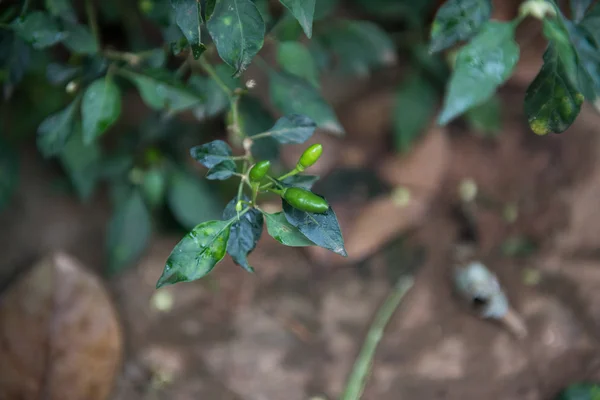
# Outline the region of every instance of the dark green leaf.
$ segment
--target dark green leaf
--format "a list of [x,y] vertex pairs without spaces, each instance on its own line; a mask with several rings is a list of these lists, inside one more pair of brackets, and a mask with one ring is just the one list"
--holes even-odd
[[299,22],[307,37],[311,38],[312,34],[312,30],[313,18],[315,10],[315,4],[316,0],[279,0],[292,14]]
[[255,136],[255,140],[265,137],[271,137],[278,141],[280,144],[300,144],[306,142],[313,134],[316,128],[315,122],[307,116],[296,114],[292,114],[280,118],[271,129],[261,134]]
[[218,217],[221,213],[221,205],[214,195],[214,191],[203,182],[195,176],[189,173],[180,171],[176,171],[171,175],[167,196],[168,206],[179,223],[186,228],[190,229],[202,221],[209,219]]
[[269,71],[270,92],[270,96],[273,103],[283,114],[299,114],[307,116],[316,122],[318,126],[333,133],[341,135],[345,133],[332,108],[323,98],[319,92],[312,86],[305,81],[289,74]]
[[426,19],[434,6],[436,6],[438,2],[434,0],[421,0],[417,2],[410,0],[397,0],[393,1],[387,0],[354,0],[354,2],[360,5],[362,9],[371,14],[385,20],[404,21],[411,24],[411,28],[418,26],[426,21]]
[[[235,208],[237,201],[237,197],[229,202],[223,212],[223,219],[235,219],[235,221],[231,226],[231,230],[227,245],[227,252],[232,258],[234,262],[249,272],[254,272],[253,267],[249,265],[247,257],[254,249],[261,236],[263,228],[263,216],[259,210],[251,209],[243,214],[238,221],[237,216],[237,212]],[[248,197],[244,196],[243,200],[250,201]]]
[[206,21],[210,19],[214,10],[217,0],[204,0],[204,1],[200,3],[203,3],[202,8],[203,8],[204,20]]
[[79,98],[75,100],[64,109],[47,117],[39,126],[37,132],[37,147],[44,157],[48,157],[56,155],[60,153],[64,147],[69,137],[72,133],[74,128],[75,115],[79,101]]
[[21,81],[30,66],[31,56],[30,47],[19,37],[12,32],[5,30],[0,30],[0,70],[4,70],[5,75],[0,81],[4,83],[5,96],[8,96],[12,91]]
[[577,69],[578,69],[577,60],[573,46],[570,41],[569,34],[566,27],[559,18],[552,19],[548,18],[543,21],[543,32],[545,36],[555,49],[567,76],[571,82],[576,86],[578,81],[577,74],[578,74]]
[[287,246],[296,247],[314,246],[315,244],[312,242],[295,227],[288,222],[283,212],[279,212],[273,214],[263,213],[266,222],[268,234],[281,243]]
[[46,8],[52,16],[71,22],[75,22],[77,19],[75,12],[73,8],[70,0],[45,0],[45,4]]
[[337,72],[344,74],[352,74],[360,76],[367,76],[372,69],[394,64],[397,59],[395,45],[387,33],[374,23],[366,21],[353,21],[339,20],[327,25],[315,38],[327,49],[334,54],[337,61]]
[[289,177],[282,180],[281,183],[285,186],[291,186],[300,187],[305,189],[310,190],[315,182],[319,180],[319,176],[309,175],[294,175]]
[[570,385],[559,393],[555,400],[597,400],[600,396],[600,385],[592,383],[576,383]]
[[469,109],[485,102],[495,93],[496,88],[506,81],[510,76],[519,58],[519,48],[514,39],[514,29],[515,25],[511,22],[497,22],[493,21],[485,24],[481,32],[467,45],[460,50],[457,56],[455,68],[449,83],[442,111],[438,120],[440,124],[445,124]]
[[570,0],[570,5],[571,9],[572,19],[576,21],[579,21],[583,19],[587,9],[592,4],[593,0]]
[[133,190],[123,203],[118,205],[108,225],[107,238],[107,245],[109,266],[109,270],[112,274],[118,272],[139,258],[148,245],[152,230],[150,214],[140,194],[137,190]]
[[436,89],[426,77],[420,74],[410,76],[399,88],[396,94],[396,101],[394,111],[394,140],[396,149],[401,152],[406,152],[410,150],[414,142],[425,129],[429,123],[433,115],[438,102],[438,94]]
[[76,121],[73,131],[60,154],[60,160],[78,195],[83,200],[87,200],[92,195],[98,181],[99,173],[99,165],[101,158],[101,151],[95,142],[89,145],[84,145],[81,129],[81,123]]
[[266,26],[270,24],[273,19],[273,17],[270,12],[270,7],[269,0],[252,0],[256,6],[259,11]]
[[63,85],[76,76],[81,69],[82,68],[77,67],[73,67],[56,63],[52,63],[47,66],[46,71],[46,77],[49,82],[54,85]]
[[167,175],[165,169],[161,166],[154,166],[144,172],[144,176],[141,186],[140,184],[141,191],[146,201],[151,208],[156,208],[163,204],[167,187]]
[[[600,46],[600,3],[596,3],[589,11],[581,21],[579,24],[579,26],[586,30],[593,37],[595,41],[596,47]],[[581,1],[585,3],[585,0]],[[590,3],[592,1],[587,1]]]
[[288,41],[279,43],[277,50],[277,60],[280,66],[286,71],[291,74],[299,77],[307,81],[317,88],[319,87],[319,79],[317,66],[309,50],[303,45],[297,42]]
[[225,180],[231,177],[236,171],[236,165],[234,161],[230,160],[225,160],[214,166],[207,171],[206,179],[213,180]]
[[14,28],[18,35],[31,44],[34,48],[39,49],[45,48],[53,45],[61,41],[67,37],[67,34],[61,31],[57,22],[46,13],[39,11],[35,11],[26,15],[23,19],[19,19],[13,24]]
[[168,109],[174,111],[182,111],[196,106],[202,102],[202,96],[187,88],[179,81],[175,79],[165,70],[150,70],[140,73],[122,69],[120,73],[136,85],[144,102],[150,107],[156,110]]
[[[600,96],[600,43],[596,43],[596,39],[592,37],[590,32],[583,26],[577,26],[568,21],[564,21],[569,33],[570,40],[576,55],[578,61],[577,82],[579,88],[583,94],[597,109],[600,108],[598,104],[598,99]],[[561,51],[561,58],[563,54]]]
[[99,51],[97,43],[94,37],[88,27],[75,23],[64,23],[65,31],[68,35],[63,41],[66,47],[70,49],[72,52],[80,54],[94,54]]
[[465,114],[465,118],[471,129],[485,136],[494,136],[499,133],[502,127],[501,104],[500,99],[496,96],[494,96],[484,103],[469,110]]
[[568,76],[563,62],[558,52],[554,46],[550,44],[543,57],[544,63],[540,71],[527,90],[524,103],[524,110],[531,128],[537,135],[544,135],[551,132],[560,133],[566,130],[575,120],[580,111],[584,98],[572,84]]
[[112,79],[108,76],[102,79],[99,79],[90,84],[84,93],[81,107],[83,127],[83,135],[84,143],[88,144],[91,143],[100,136],[118,120],[121,112],[121,95],[118,87]]
[[157,288],[179,282],[190,282],[201,278],[208,274],[225,255],[231,227],[233,220],[227,221],[210,221],[204,222],[198,225],[181,240],[175,247],[171,253],[167,261],[163,272],[157,283]]
[[492,8],[491,0],[448,0],[437,11],[431,32],[430,52],[437,52],[452,46],[458,42],[466,40],[477,34],[483,27],[486,22],[490,19]]
[[144,55],[143,65],[148,68],[154,69],[158,69],[163,68],[167,60],[167,54],[163,48],[156,48],[158,49],[149,50],[146,55]]
[[[205,118],[214,116],[221,113],[230,107],[229,97],[222,87],[211,78],[204,76],[194,75],[188,81],[188,86],[195,92],[203,95],[204,101],[192,110],[195,116],[200,120]],[[221,64],[214,67],[217,75],[227,88],[232,91],[240,86],[239,79],[233,78],[232,75],[234,72],[227,64]]]
[[283,207],[283,211],[287,220],[291,225],[296,227],[300,232],[316,245],[325,248],[343,256],[347,256],[342,235],[337,218],[332,208],[330,206],[327,212],[321,214],[304,212],[293,207],[284,200],[282,200]]
[[200,5],[200,1],[196,0],[170,0],[173,9],[176,22],[188,41],[191,47],[194,59],[198,59],[206,48],[201,39],[201,30],[200,28],[202,23]]
[[12,196],[17,186],[18,182],[19,166],[18,153],[10,145],[0,138],[0,212],[5,208]]
[[221,140],[214,140],[214,141],[201,145],[196,146],[190,149],[190,153],[193,158],[207,168],[211,168],[224,161],[230,161],[232,155],[232,151],[229,145],[225,142]]
[[[245,96],[240,99],[239,104],[238,119],[240,127],[246,135],[253,136],[266,131],[274,124],[274,119],[270,112],[266,109],[258,99],[249,96]],[[256,159],[275,161],[279,159],[279,143],[272,138],[266,137],[253,143],[252,148],[252,152]]]
[[219,0],[216,5],[211,18],[207,23],[208,30],[215,44],[220,57],[228,64],[235,69],[235,75],[241,74],[247,67],[253,58],[263,46],[265,31],[265,25],[261,15],[254,3],[250,0]]

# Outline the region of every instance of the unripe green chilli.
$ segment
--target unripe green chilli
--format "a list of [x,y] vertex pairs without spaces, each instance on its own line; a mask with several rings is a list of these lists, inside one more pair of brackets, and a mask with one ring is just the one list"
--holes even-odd
[[257,163],[250,169],[249,174],[249,178],[251,182],[258,182],[264,178],[268,171],[270,167],[270,161],[266,160]]
[[299,160],[297,165],[301,171],[302,170],[311,166],[315,164],[318,160],[322,154],[323,148],[322,144],[313,144],[304,151]]
[[290,187],[285,190],[282,196],[290,205],[297,209],[308,212],[317,213],[324,213],[329,209],[329,205],[326,200],[310,191],[296,187]]

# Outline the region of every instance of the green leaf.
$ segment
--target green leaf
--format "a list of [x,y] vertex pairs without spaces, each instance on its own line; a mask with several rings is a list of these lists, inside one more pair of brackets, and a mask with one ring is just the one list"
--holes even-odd
[[425,23],[432,9],[438,2],[434,0],[421,0],[417,2],[409,0],[398,0],[394,1],[386,0],[354,0],[363,10],[375,16],[379,19],[388,20],[396,22],[400,21],[410,23],[411,28],[416,28],[415,25]]
[[337,218],[332,208],[330,206],[327,212],[321,214],[304,212],[293,207],[282,198],[283,211],[288,222],[295,227],[305,236],[316,245],[332,251],[345,257],[347,253],[344,247],[344,242]]
[[589,7],[592,4],[593,0],[570,0],[570,5],[571,9],[572,19],[577,22],[583,19],[585,15],[586,11]]
[[22,39],[12,32],[7,30],[0,30],[0,69],[5,74],[0,81],[4,83],[4,92],[5,98],[22,80],[29,68],[31,60],[31,52],[30,48]]
[[600,96],[600,43],[596,43],[596,40],[585,26],[577,26],[568,21],[564,21],[569,34],[571,44],[575,52],[578,66],[577,74],[578,82],[577,80],[578,87],[587,99],[598,109],[598,99]]
[[302,234],[298,229],[288,222],[283,212],[279,212],[273,214],[263,213],[266,222],[268,234],[281,243],[287,246],[296,247],[314,246],[315,244]]
[[293,175],[286,178],[279,182],[285,186],[289,186],[300,187],[305,189],[310,190],[314,184],[319,180],[319,176],[311,175]]
[[[243,96],[239,102],[239,106],[238,119],[240,127],[247,135],[252,137],[269,129],[274,123],[274,119],[270,112],[264,107],[260,101],[255,98],[247,96]],[[268,137],[253,142],[252,149],[252,153],[257,159],[274,161],[279,160],[279,144],[275,139]]]
[[254,139],[257,140],[265,137],[269,137],[273,138],[282,144],[300,144],[306,142],[313,134],[316,128],[316,124],[313,120],[306,116],[297,114],[292,114],[280,118],[270,130],[255,136]]
[[51,15],[55,17],[60,18],[66,21],[73,22],[77,21],[77,17],[73,8],[70,0],[45,0],[45,6]]
[[578,78],[577,77],[577,60],[573,46],[570,41],[569,34],[565,25],[561,22],[559,18],[551,19],[548,18],[543,21],[543,31],[544,35],[555,49],[557,52],[569,80],[575,85],[577,85]]
[[14,192],[18,184],[19,166],[18,154],[15,149],[1,138],[0,139],[0,211],[6,207]]
[[191,48],[194,59],[198,59],[207,47],[201,42],[201,27],[202,21],[201,16],[200,1],[196,0],[169,0],[174,11],[175,21],[185,36]]
[[152,230],[151,219],[149,212],[140,194],[137,190],[132,190],[124,202],[118,205],[108,225],[107,238],[107,245],[109,268],[110,273],[118,272],[139,258],[148,245]]
[[600,3],[596,3],[589,11],[581,21],[579,24],[579,26],[586,30],[594,39],[596,43],[596,47],[600,46]]
[[296,18],[300,24],[307,37],[311,38],[312,34],[313,16],[314,16],[316,0],[279,0],[292,14]]
[[143,197],[151,208],[156,208],[162,205],[165,197],[167,186],[167,175],[164,167],[160,166],[154,166],[144,172],[144,177],[140,187]]
[[460,50],[457,56],[455,68],[449,83],[442,111],[437,122],[443,125],[473,107],[483,103],[493,95],[496,89],[510,77],[519,58],[519,48],[514,39],[514,24],[510,22],[492,22],[485,24],[481,32],[467,45]]
[[81,110],[82,114],[83,132],[84,143],[89,144],[100,136],[118,120],[121,112],[121,95],[118,87],[109,76],[99,79],[90,84],[83,95]]
[[432,26],[431,35],[430,52],[437,52],[452,46],[458,42],[469,39],[478,33],[491,16],[492,7],[491,0],[448,0],[438,9]]
[[333,14],[339,4],[339,0],[318,0],[315,5],[314,20],[320,20],[325,18]]
[[232,151],[229,145],[225,142],[221,140],[214,140],[214,141],[201,145],[195,146],[190,149],[190,156],[206,167],[211,168],[224,161],[230,161],[232,155]]
[[325,26],[315,39],[333,54],[337,60],[337,72],[344,74],[353,74],[359,76],[367,76],[372,69],[394,64],[397,60],[396,47],[387,33],[374,23],[366,21],[354,21],[338,20]]
[[414,142],[426,128],[435,111],[438,101],[438,95],[437,91],[430,81],[423,74],[417,74],[408,77],[404,83],[397,89],[394,113],[394,140],[396,149],[401,152],[406,152],[410,150]]
[[62,165],[66,172],[80,199],[85,200],[89,199],[92,195],[98,181],[99,173],[99,167],[101,159],[101,152],[99,147],[94,143],[88,145],[84,144],[81,129],[81,123],[76,121],[72,133],[66,143],[59,157]]
[[287,72],[300,78],[304,79],[310,83],[317,89],[319,86],[319,76],[317,66],[310,52],[305,46],[297,42],[287,41],[279,43],[277,50],[277,60],[280,66]]
[[217,0],[205,0],[203,5],[203,9],[204,19],[206,21],[210,19],[214,10]]
[[235,69],[235,75],[239,76],[247,67],[253,58],[264,45],[265,25],[261,15],[254,3],[250,0],[221,0],[216,3],[211,19],[207,23],[208,30],[215,44],[220,57],[228,64]]
[[49,83],[56,86],[61,86],[65,84],[72,79],[81,71],[81,67],[73,67],[56,63],[52,63],[47,65],[46,72],[46,77]]
[[171,284],[182,282],[188,282],[196,280],[206,276],[225,255],[231,227],[233,220],[227,221],[210,221],[204,222],[198,225],[181,240],[175,247],[171,253],[167,261],[163,272],[157,283],[157,288]]
[[79,101],[79,97],[64,109],[47,117],[39,126],[37,132],[37,144],[38,148],[44,157],[54,156],[60,153],[64,147],[69,137],[72,133],[74,128],[75,115]]
[[[227,253],[231,256],[235,263],[239,265],[248,272],[254,272],[253,267],[249,265],[247,257],[254,249],[261,236],[263,228],[263,216],[259,210],[251,209],[240,216],[239,221],[237,218],[238,213],[235,209],[237,201],[237,196],[227,204],[223,214],[223,219],[234,219],[235,222],[231,225],[231,230],[227,245]],[[248,197],[244,195],[243,200],[250,201]]]
[[207,171],[206,179],[213,180],[225,180],[233,176],[236,171],[236,165],[234,161],[230,160],[225,160],[214,166]]
[[[200,120],[205,118],[214,116],[221,113],[230,107],[230,103],[228,95],[216,81],[209,77],[197,75],[193,75],[188,81],[188,85],[191,90],[195,92],[203,95],[204,99],[193,111],[195,116]],[[220,64],[214,67],[216,74],[229,90],[233,91],[240,86],[239,79],[233,78],[232,75],[234,71],[226,64]]]
[[305,81],[294,76],[284,73],[280,73],[269,70],[270,96],[274,106],[280,110],[283,114],[299,114],[307,116],[317,123],[318,126],[335,134],[342,135],[345,133],[332,108],[323,98],[319,92],[312,86]]
[[64,23],[65,31],[68,35],[63,41],[66,47],[73,52],[79,54],[94,54],[99,52],[98,45],[94,37],[88,27],[75,23]]
[[13,25],[16,33],[36,49],[42,49],[53,45],[61,41],[67,37],[67,34],[61,31],[57,22],[46,13],[39,11],[35,11],[28,14],[22,19],[18,19]]
[[469,110],[465,114],[465,118],[471,129],[485,136],[495,136],[500,132],[502,127],[501,102],[497,96],[494,96],[484,103]]
[[221,213],[221,207],[220,203],[214,196],[214,191],[194,175],[181,171],[175,171],[172,175],[170,179],[167,195],[167,201],[170,209],[178,222],[187,229],[190,229],[202,221],[209,219],[218,217]]
[[158,110],[167,109],[176,112],[189,109],[201,103],[203,99],[200,95],[185,87],[181,82],[177,80],[166,70],[148,70],[143,73],[139,73],[128,70],[120,69],[120,74],[130,80],[138,89],[142,98],[146,104],[153,109]]
[[554,46],[550,44],[543,57],[544,63],[539,73],[527,89],[524,104],[524,110],[531,128],[533,132],[539,135],[544,135],[551,132],[560,133],[566,130],[575,120],[580,111],[580,107],[584,100],[583,96],[571,82],[568,77],[562,59]]
[[598,400],[600,397],[600,385],[592,383],[576,383],[570,385],[559,393],[555,400]]

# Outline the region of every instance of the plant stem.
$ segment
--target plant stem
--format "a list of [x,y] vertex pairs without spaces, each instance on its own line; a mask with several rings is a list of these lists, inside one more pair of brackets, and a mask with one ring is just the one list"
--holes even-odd
[[104,56],[107,58],[119,61],[124,61],[131,65],[135,65],[140,63],[142,56],[138,54],[127,52],[123,52],[115,50],[109,49],[105,49],[103,52]]
[[223,81],[218,75],[215,70],[212,66],[206,59],[203,52],[203,54],[198,60],[199,64],[204,70],[217,84],[227,95],[231,99],[233,96],[233,92]]
[[384,329],[403,298],[412,286],[414,282],[412,277],[403,276],[397,282],[394,288],[379,309],[372,323],[362,348],[357,358],[347,382],[346,387],[339,400],[359,400],[362,396],[373,361],[374,356],[377,346],[383,335]]
[[101,44],[98,24],[97,20],[96,11],[94,7],[93,0],[85,0],[85,8],[87,16],[91,31],[98,48],[100,48]]
[[[296,168],[277,178],[280,181],[292,176],[296,175],[301,172],[301,171]],[[274,181],[268,183],[263,186],[262,186],[258,189],[262,191],[270,189],[276,181],[272,180]],[[270,177],[268,175],[267,178],[272,179],[274,179]]]

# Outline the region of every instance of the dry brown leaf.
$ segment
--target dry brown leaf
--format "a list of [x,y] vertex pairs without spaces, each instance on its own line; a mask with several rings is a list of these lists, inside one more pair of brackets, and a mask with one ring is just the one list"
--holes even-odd
[[122,334],[115,310],[107,293],[98,278],[86,270],[75,260],[65,254],[58,253],[43,260],[6,291],[0,299],[0,381],[0,399],[95,400],[105,400],[112,390],[113,382],[120,363],[122,350]]

